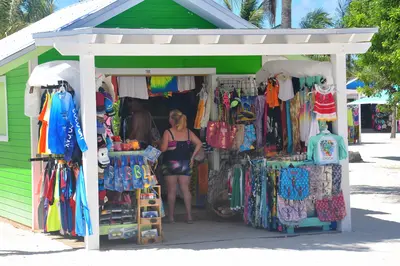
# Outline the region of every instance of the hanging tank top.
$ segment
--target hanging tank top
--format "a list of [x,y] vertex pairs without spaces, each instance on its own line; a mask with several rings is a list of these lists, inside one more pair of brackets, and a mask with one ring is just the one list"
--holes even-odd
[[165,157],[164,157],[166,161],[174,161],[174,160],[178,161],[182,161],[182,160],[186,161],[190,160],[191,153],[191,149],[190,132],[188,128],[187,130],[188,136],[188,140],[184,141],[176,141],[173,134],[169,128],[168,131],[173,139],[168,144],[168,148],[176,148],[172,150],[167,150],[165,153]]

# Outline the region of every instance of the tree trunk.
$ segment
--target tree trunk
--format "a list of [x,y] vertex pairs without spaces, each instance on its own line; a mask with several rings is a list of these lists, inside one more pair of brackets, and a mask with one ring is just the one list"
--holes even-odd
[[392,115],[392,121],[391,130],[391,134],[390,138],[396,138],[397,126],[397,119],[396,121],[397,113],[397,107],[395,107]]
[[282,16],[281,28],[291,28],[292,20],[291,14],[292,0],[282,0],[282,13],[281,18]]

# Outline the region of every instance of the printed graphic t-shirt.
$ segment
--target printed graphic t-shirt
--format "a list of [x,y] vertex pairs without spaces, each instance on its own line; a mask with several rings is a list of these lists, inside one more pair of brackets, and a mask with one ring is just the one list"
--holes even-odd
[[321,133],[321,134],[310,138],[309,140],[307,152],[307,158],[311,161],[313,159],[316,164],[337,164],[341,160],[346,159],[348,155],[344,141],[342,137],[337,135],[331,134],[330,133],[326,134]]

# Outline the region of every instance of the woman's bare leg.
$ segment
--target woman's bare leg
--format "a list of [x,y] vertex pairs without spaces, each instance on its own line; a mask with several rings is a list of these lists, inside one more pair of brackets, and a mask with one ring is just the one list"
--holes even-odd
[[190,177],[188,176],[178,176],[179,185],[184,197],[184,201],[186,209],[187,215],[187,219],[188,221],[192,221],[191,205],[192,197],[189,186],[190,186]]
[[168,207],[168,217],[170,222],[173,222],[174,220],[174,213],[176,197],[176,192],[177,186],[178,176],[168,176],[166,177],[167,187]]

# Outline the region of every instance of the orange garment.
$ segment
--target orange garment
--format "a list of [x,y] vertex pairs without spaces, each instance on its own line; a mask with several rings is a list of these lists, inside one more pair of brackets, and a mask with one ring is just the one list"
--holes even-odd
[[280,106],[279,101],[278,94],[279,96],[279,84],[277,80],[275,79],[269,79],[268,81],[267,88],[265,93],[266,95],[265,100],[266,98],[266,104],[267,104],[269,108],[279,107]]
[[47,130],[48,124],[46,120],[45,122],[44,116],[45,118],[46,111],[48,107],[49,98],[49,94],[46,94],[46,96],[42,111],[41,112],[38,119],[41,123],[42,121],[42,125],[40,129],[40,134],[38,144],[38,154],[45,154],[46,152],[47,146],[46,148],[47,136]]
[[203,117],[205,113],[205,100],[201,99],[200,100],[198,105],[198,109],[194,125],[195,130],[196,129],[201,129],[201,124]]

